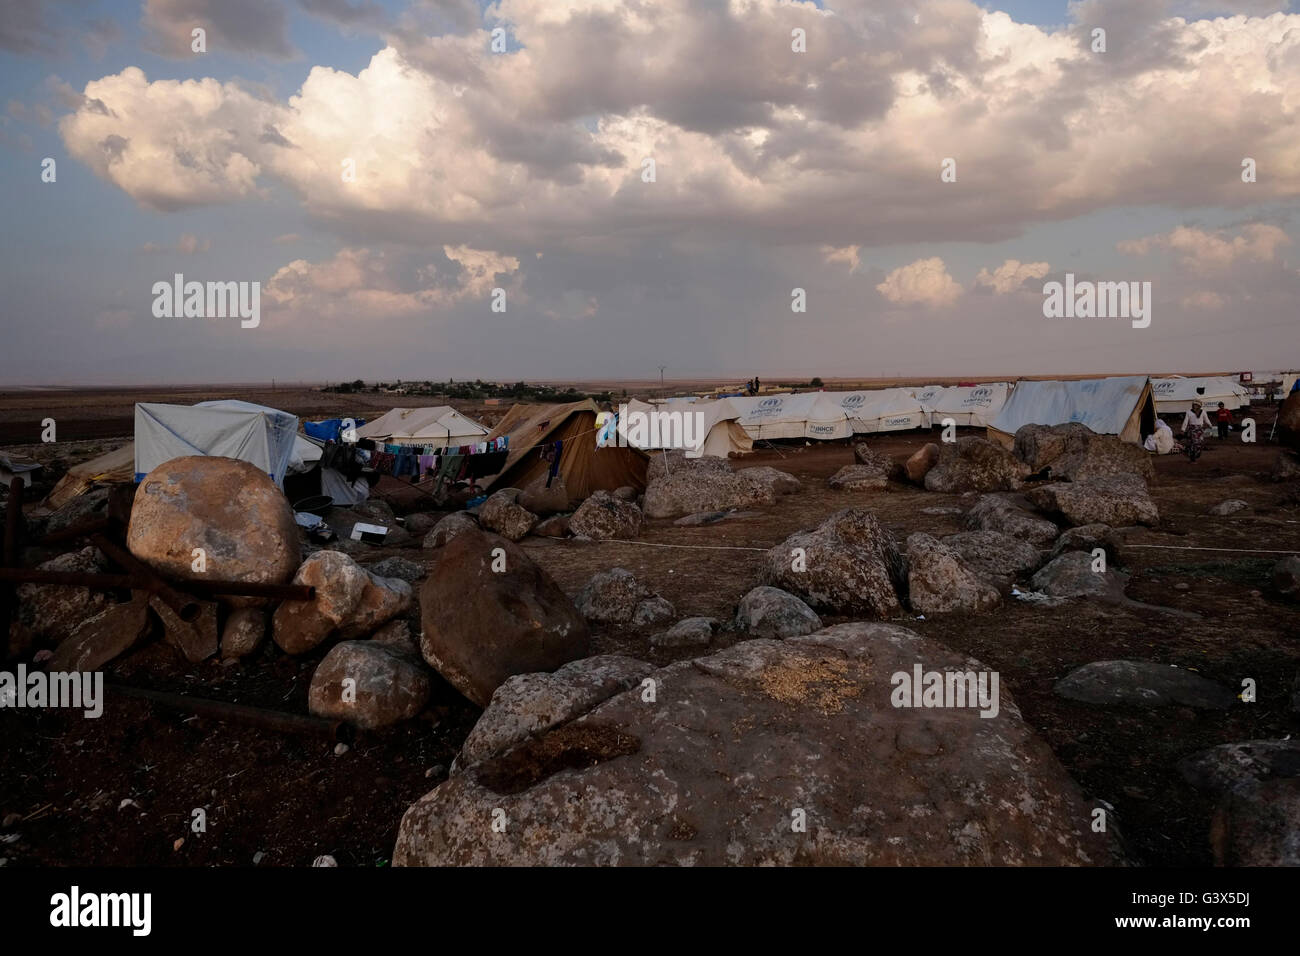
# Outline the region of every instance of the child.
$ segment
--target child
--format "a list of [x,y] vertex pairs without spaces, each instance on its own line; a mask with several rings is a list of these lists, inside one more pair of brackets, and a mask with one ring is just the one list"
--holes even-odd
[[1216,414],[1216,420],[1218,428],[1219,438],[1225,441],[1228,437],[1232,420],[1232,415],[1223,402],[1220,402]]

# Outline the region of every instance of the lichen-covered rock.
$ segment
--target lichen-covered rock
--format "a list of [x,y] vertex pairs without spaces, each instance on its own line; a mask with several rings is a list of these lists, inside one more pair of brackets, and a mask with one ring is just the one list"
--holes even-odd
[[1185,779],[1194,786],[1211,794],[1218,802],[1211,825],[1210,840],[1216,866],[1300,866],[1300,740],[1280,739],[1247,741],[1218,746],[1189,757],[1179,767]]
[[[777,495],[768,484],[743,478],[732,472],[709,468],[687,468],[676,469],[667,475],[650,480],[645,493],[644,510],[646,516],[652,518],[668,518],[708,511],[714,511],[732,508],[746,508],[774,503]],[[696,459],[700,461],[719,459]]]
[[983,611],[1000,604],[1001,595],[997,587],[987,581],[962,559],[960,553],[926,534],[916,532],[907,538],[909,600],[913,609],[924,614]]
[[1057,537],[1060,531],[1054,523],[1018,507],[1015,502],[998,495],[983,495],[965,515],[963,522],[967,529],[994,531],[1024,540],[1037,547],[1048,547]]
[[538,516],[544,516],[570,511],[570,496],[564,484],[563,477],[558,474],[550,480],[550,487],[547,487],[547,477],[543,475],[535,479],[522,489],[516,501],[519,506]]
[[429,675],[419,664],[375,641],[345,641],[334,646],[317,667],[313,674],[308,694],[308,706],[311,713],[321,717],[344,720],[364,729],[375,729],[391,725],[418,715],[427,704],[431,691]]
[[1018,489],[1028,470],[1013,454],[995,443],[976,437],[961,437],[955,442],[942,444],[937,462],[925,474],[924,487],[931,492],[954,493],[1008,491]]
[[[987,671],[983,665],[900,627],[855,622],[784,641],[754,640],[652,672],[656,703],[648,705],[640,684],[615,694],[578,718],[565,720],[451,777],[411,807],[403,817],[393,854],[395,865],[1030,865],[1112,865],[1123,861],[1113,833],[1092,833],[1090,807],[1045,743],[1027,727],[1004,687],[995,714],[984,718],[976,707],[929,710],[889,706],[896,690],[893,674],[925,670]],[[807,829],[790,826],[794,810],[802,810]],[[495,811],[506,826],[485,836]]]
[[769,466],[755,466],[738,469],[734,472],[736,476],[744,480],[756,483],[778,497],[799,492],[802,486],[801,482],[791,474]]
[[486,529],[497,533],[511,541],[519,541],[529,533],[537,522],[537,516],[515,502],[512,495],[504,491],[498,491],[490,496],[479,508],[478,519],[481,526]]
[[425,537],[422,544],[423,548],[434,548],[443,546],[457,535],[466,531],[479,531],[479,524],[467,512],[455,512],[442,518]]
[[708,617],[692,617],[681,620],[667,630],[651,637],[650,642],[651,646],[658,649],[673,649],[687,647],[707,646],[711,640],[720,623],[716,619]]
[[983,578],[1000,587],[1005,587],[1021,577],[1036,570],[1041,565],[1043,558],[1040,550],[1022,539],[995,531],[980,530],[963,532],[941,538],[942,543],[957,552],[968,566]]
[[903,561],[893,536],[881,526],[873,513],[864,509],[851,508],[835,513],[814,530],[797,532],[767,553],[760,574],[762,583],[783,589],[798,596],[814,609],[843,614],[865,614],[883,618],[894,616],[902,611],[897,594],[905,581]]
[[1187,669],[1146,661],[1109,660],[1092,662],[1076,669],[1058,682],[1054,689],[1059,696],[1088,703],[1110,705],[1116,704],[1147,707],[1178,706],[1206,709],[1229,709],[1235,698],[1231,690]]
[[670,603],[639,582],[632,573],[622,568],[614,568],[594,574],[574,600],[579,613],[588,621],[626,626],[640,627],[653,625],[673,617],[676,613]]
[[[54,644],[61,644],[86,620],[99,614],[114,604],[106,592],[87,588],[58,585],[25,583],[17,586],[18,623],[38,641]],[[38,565],[38,570],[70,573],[105,573],[108,566],[105,556],[94,547],[88,546],[78,551],[61,555]]]
[[1139,524],[1153,526],[1159,523],[1158,508],[1148,492],[1146,483],[1136,475],[1118,474],[1112,476],[1072,482],[1048,484],[1029,491],[1026,496],[1038,508],[1047,513],[1059,513],[1074,526],[1102,523],[1115,527]]
[[1079,421],[1049,426],[1033,424],[1022,426],[1016,433],[1014,440],[1014,453],[1033,472],[1037,472],[1050,465],[1053,477],[1075,481],[1117,475],[1134,475],[1145,481],[1154,480],[1154,467],[1149,454],[1140,446],[1122,441],[1118,436],[1097,434]]
[[888,484],[888,478],[885,473],[871,466],[859,465],[845,465],[827,480],[828,485],[832,490],[851,491],[884,490]]
[[923,485],[925,477],[938,462],[941,451],[939,445],[934,443],[926,443],[923,447],[911,455],[907,460],[904,467],[907,478],[915,483]]
[[1095,570],[1095,561],[1090,552],[1078,551],[1068,551],[1056,557],[1036,573],[1031,580],[1032,588],[1051,597],[1061,598],[1090,597],[1113,599],[1122,599],[1129,576],[1105,566],[1106,570]]
[[256,651],[261,645],[266,633],[266,613],[261,607],[239,607],[231,611],[221,632],[220,647],[221,655],[224,660],[243,658]]
[[350,638],[369,633],[411,607],[412,590],[407,582],[394,578],[380,578],[367,572],[349,556],[337,551],[320,551],[307,558],[294,577],[294,583],[316,588],[315,599],[308,601],[283,601],[275,611],[272,623],[272,635],[276,644],[287,653],[300,654],[311,650],[332,637]]
[[568,531],[574,535],[598,540],[621,539],[635,539],[640,532],[643,516],[641,511],[634,503],[615,497],[604,491],[595,491],[568,520]]

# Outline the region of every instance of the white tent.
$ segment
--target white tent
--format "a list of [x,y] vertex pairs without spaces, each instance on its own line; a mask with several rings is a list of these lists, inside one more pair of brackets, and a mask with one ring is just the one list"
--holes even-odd
[[[650,404],[631,399],[625,406],[629,415],[668,414],[669,419],[659,418],[660,427],[641,432],[633,426],[630,417],[620,416],[618,430],[624,441],[646,450],[670,447],[684,447],[686,456],[692,458],[703,456],[727,457],[731,454],[744,454],[752,451],[752,440],[739,422],[741,414],[730,399],[708,401],[689,399],[671,399],[662,403]],[[691,439],[689,443],[681,444],[687,436]]]
[[1011,387],[1006,383],[986,383],[975,386],[930,386],[913,391],[913,395],[926,411],[927,425],[938,424],[949,417],[959,426],[987,426],[993,421],[1006,403]]
[[1227,409],[1235,409],[1249,404],[1249,390],[1232,378],[1224,377],[1198,378],[1179,377],[1152,379],[1152,390],[1157,414],[1179,414],[1189,410],[1193,401],[1200,401],[1206,409],[1216,409],[1221,401]]
[[1154,430],[1155,414],[1149,381],[1144,375],[1072,381],[1019,381],[1001,411],[987,429],[988,438],[1008,448],[1012,447],[1016,430],[1027,424],[1053,425],[1079,421],[1098,434],[1113,434],[1128,442],[1139,443]]
[[828,402],[839,408],[848,419],[854,434],[862,434],[914,429],[924,427],[927,423],[925,409],[909,388],[891,388],[850,392],[827,392],[821,393]]
[[908,389],[895,388],[852,392],[817,392],[734,398],[728,399],[742,414],[739,422],[752,439],[808,438],[819,439],[843,439],[852,435],[919,428],[925,424],[925,411]]
[[490,430],[448,406],[434,406],[417,408],[394,408],[379,418],[356,429],[357,437],[394,444],[429,445],[440,447],[467,445],[484,441]]
[[298,422],[297,417],[282,411],[241,401],[230,400],[199,403],[191,406],[139,402],[135,407],[134,471],[136,482],[159,465],[174,458],[195,455],[223,456],[250,462],[265,472],[279,485],[293,456]]

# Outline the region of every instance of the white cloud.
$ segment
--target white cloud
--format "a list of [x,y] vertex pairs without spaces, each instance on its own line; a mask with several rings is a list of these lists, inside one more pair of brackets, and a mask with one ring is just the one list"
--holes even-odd
[[1040,279],[1046,276],[1051,269],[1048,262],[1024,263],[1014,259],[1007,259],[991,273],[985,267],[981,269],[975,280],[977,286],[990,287],[997,295],[1005,295],[1019,290],[1025,282],[1031,279]]
[[1119,242],[1116,247],[1122,252],[1134,255],[1145,255],[1157,248],[1167,249],[1179,254],[1182,265],[1193,270],[1221,270],[1240,262],[1274,262],[1278,249],[1291,244],[1289,236],[1279,227],[1265,223],[1254,223],[1243,226],[1239,234],[1231,236],[1222,230],[1213,232],[1191,227],[1177,227],[1172,232]]
[[821,250],[825,261],[829,264],[838,263],[844,263],[850,266],[849,273],[853,274],[857,272],[860,266],[860,245],[851,245],[840,248],[829,246],[823,246]]
[[934,308],[953,304],[962,292],[961,286],[949,275],[941,258],[933,257],[926,259],[920,259],[891,271],[876,288],[888,300],[899,305],[922,305]]

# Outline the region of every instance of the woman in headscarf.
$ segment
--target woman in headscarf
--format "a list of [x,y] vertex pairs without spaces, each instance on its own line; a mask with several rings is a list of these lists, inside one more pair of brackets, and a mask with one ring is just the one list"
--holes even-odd
[[1199,458],[1204,446],[1204,432],[1211,424],[1199,401],[1194,401],[1189,411],[1185,413],[1182,429],[1185,437],[1184,442],[1184,449],[1188,456],[1190,461],[1194,462]]

